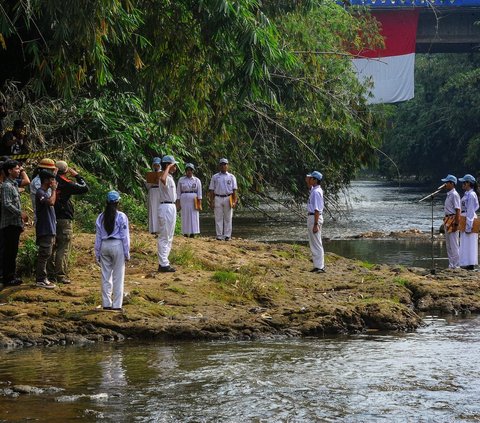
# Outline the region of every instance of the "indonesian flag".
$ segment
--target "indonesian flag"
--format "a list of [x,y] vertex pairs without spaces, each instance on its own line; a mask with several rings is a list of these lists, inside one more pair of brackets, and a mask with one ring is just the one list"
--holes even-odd
[[379,21],[381,28],[381,34],[384,38],[385,48],[376,51],[370,50],[359,52],[359,57],[354,58],[353,63],[361,82],[371,77],[374,84],[371,94],[374,96],[368,99],[368,103],[393,103],[408,100],[414,97],[414,72],[416,37],[418,18],[418,10],[386,11],[372,11],[373,16]]

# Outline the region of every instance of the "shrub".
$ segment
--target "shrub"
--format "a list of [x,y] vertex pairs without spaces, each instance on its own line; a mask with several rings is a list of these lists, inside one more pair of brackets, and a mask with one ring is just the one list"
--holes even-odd
[[36,269],[37,257],[38,248],[33,237],[28,237],[23,243],[19,249],[17,257],[17,270],[20,275],[26,276],[30,276],[34,273]]

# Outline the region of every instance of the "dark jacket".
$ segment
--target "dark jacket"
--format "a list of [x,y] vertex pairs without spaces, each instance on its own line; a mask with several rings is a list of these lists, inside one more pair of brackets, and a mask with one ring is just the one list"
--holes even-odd
[[57,196],[55,204],[56,219],[66,219],[73,220],[74,216],[74,209],[70,196],[87,193],[89,189],[84,179],[80,175],[75,176],[76,181],[71,180],[64,174],[57,174],[56,179],[58,184],[57,189]]

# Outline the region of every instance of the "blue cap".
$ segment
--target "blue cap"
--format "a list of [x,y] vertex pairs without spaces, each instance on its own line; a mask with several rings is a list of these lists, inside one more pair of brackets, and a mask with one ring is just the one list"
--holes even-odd
[[161,158],[159,157],[154,157],[152,163],[153,165],[157,165],[161,164]]
[[168,163],[177,164],[177,163],[174,158],[174,157],[170,155],[167,155],[162,158],[162,163]]
[[229,163],[227,159],[226,158],[222,158],[219,160],[219,164],[227,164]]
[[476,180],[471,174],[467,174],[462,178],[457,179],[461,182],[466,182],[475,183],[476,181]]
[[443,182],[451,182],[455,184],[457,184],[457,178],[453,175],[449,174],[444,178],[440,180]]
[[110,203],[115,203],[119,201],[121,197],[120,198],[120,194],[116,191],[109,191],[107,195],[107,202]]
[[195,170],[195,168],[193,164],[191,163],[186,163],[185,165],[185,169],[191,168],[189,169]]
[[322,180],[323,176],[319,171],[314,171],[308,174],[307,173],[307,177],[311,177],[317,179],[318,181]]

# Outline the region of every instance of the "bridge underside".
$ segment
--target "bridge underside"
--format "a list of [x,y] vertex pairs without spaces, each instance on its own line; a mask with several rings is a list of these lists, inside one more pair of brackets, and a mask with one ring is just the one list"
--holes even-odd
[[[420,12],[417,32],[416,53],[460,53],[471,52],[480,53],[480,8],[458,8],[456,9],[437,9],[435,14],[432,10],[423,10]],[[479,22],[476,26],[475,22]]]

